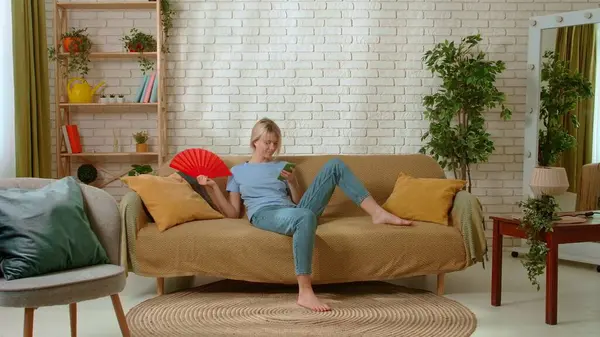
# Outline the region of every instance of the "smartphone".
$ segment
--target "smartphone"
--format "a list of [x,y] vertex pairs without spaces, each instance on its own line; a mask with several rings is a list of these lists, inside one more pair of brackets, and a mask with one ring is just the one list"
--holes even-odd
[[[296,165],[296,164],[288,162],[284,167],[283,170],[288,171],[286,172],[291,172],[292,170]],[[277,179],[284,181],[284,177],[280,174]]]

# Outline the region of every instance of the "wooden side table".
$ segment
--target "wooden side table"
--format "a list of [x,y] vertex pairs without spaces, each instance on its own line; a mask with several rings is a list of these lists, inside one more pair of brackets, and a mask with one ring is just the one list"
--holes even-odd
[[[546,305],[545,322],[550,325],[557,325],[557,302],[558,280],[558,244],[600,241],[600,217],[592,218],[587,219],[585,223],[571,224],[555,224],[553,232],[543,233],[542,238],[549,250],[546,263]],[[491,217],[493,221],[492,268],[492,283],[491,302],[492,306],[501,306],[502,259],[502,248],[503,236],[508,236],[526,239],[526,232],[521,228],[519,219],[499,217]]]

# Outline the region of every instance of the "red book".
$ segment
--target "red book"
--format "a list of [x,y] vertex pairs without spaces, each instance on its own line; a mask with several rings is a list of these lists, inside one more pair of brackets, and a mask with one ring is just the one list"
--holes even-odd
[[67,132],[71,146],[72,150],[72,153],[80,153],[82,152],[82,148],[80,140],[80,137],[77,125],[66,125]]

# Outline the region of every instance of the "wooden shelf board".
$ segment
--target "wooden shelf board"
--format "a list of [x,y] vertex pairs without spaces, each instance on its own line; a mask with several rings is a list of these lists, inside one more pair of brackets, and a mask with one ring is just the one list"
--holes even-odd
[[158,156],[158,152],[122,152],[118,153],[114,152],[87,152],[82,153],[61,153],[61,157],[117,157],[138,156]]
[[[137,52],[92,52],[88,55],[90,59],[138,59],[139,56],[143,56],[147,58],[156,58],[158,52],[145,52],[141,54]],[[70,53],[59,53],[60,57],[68,57]]]
[[146,0],[145,2],[129,2],[125,1],[109,2],[101,2],[97,3],[91,2],[57,2],[57,7],[65,9],[84,10],[126,10],[131,9],[142,10],[147,10],[156,9],[157,2],[151,2]]
[[74,107],[79,106],[100,107],[117,107],[122,106],[129,107],[148,106],[157,107],[159,103],[137,103],[128,102],[124,103],[60,103],[59,106],[62,107]]

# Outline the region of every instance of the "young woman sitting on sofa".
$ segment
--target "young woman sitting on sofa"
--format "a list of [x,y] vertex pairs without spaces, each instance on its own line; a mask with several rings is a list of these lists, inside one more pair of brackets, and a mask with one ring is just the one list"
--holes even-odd
[[[336,186],[340,186],[344,193],[371,216],[374,224],[410,225],[411,222],[397,217],[384,210],[370,195],[363,185],[340,159],[332,159],[325,164],[304,194],[298,185],[293,169],[289,172],[283,169],[287,163],[274,158],[279,152],[281,144],[281,132],[276,123],[269,119],[265,118],[257,122],[252,131],[250,144],[253,151],[250,161],[230,168],[233,176],[229,177],[226,189],[229,193],[229,198],[225,197],[214,181],[204,176],[200,176],[196,179],[201,184],[211,188],[214,201],[228,218],[240,218],[241,214],[242,200],[247,212],[248,218],[255,227],[293,237],[293,256],[299,288],[297,303],[301,306],[317,311],[329,311],[330,307],[318,299],[314,293],[311,282],[313,249],[318,216],[322,214],[333,193]],[[283,179],[277,179],[281,175]]]

